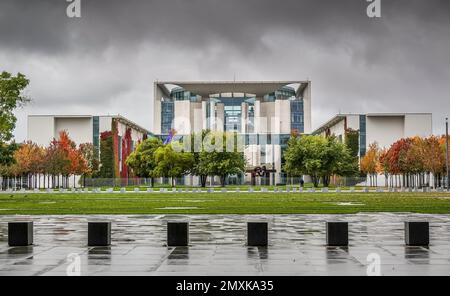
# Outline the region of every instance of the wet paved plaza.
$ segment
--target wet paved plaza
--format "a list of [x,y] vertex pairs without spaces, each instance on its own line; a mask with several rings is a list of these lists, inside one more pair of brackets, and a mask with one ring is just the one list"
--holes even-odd
[[[382,213],[376,214],[329,215],[147,215],[37,216],[0,216],[0,275],[65,275],[72,261],[68,259],[68,254],[78,254],[81,275],[366,275],[366,271],[371,262],[366,259],[371,252],[381,256],[381,275],[450,275],[450,215],[394,214]],[[409,220],[430,221],[430,247],[404,247],[404,222]],[[7,241],[7,224],[11,221],[34,221],[34,245],[27,247],[9,247]],[[87,247],[87,221],[112,221],[112,245],[108,247]],[[325,247],[325,221],[349,221],[349,248]],[[190,224],[190,245],[186,247],[166,247],[166,221],[189,220]],[[269,243],[267,247],[246,247],[246,221],[262,220],[269,221]]]

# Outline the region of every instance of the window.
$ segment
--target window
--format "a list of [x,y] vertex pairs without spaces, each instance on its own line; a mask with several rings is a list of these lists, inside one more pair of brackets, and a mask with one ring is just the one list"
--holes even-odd
[[365,156],[366,150],[366,117],[365,115],[361,115],[359,116],[360,132],[359,130],[360,137],[359,141],[360,151],[360,157],[361,157]]
[[304,119],[303,104],[303,100],[301,99],[295,99],[290,102],[291,118],[291,130],[296,130],[300,133],[304,133]]
[[174,103],[170,101],[164,101],[162,102],[161,103],[161,133],[164,134],[168,134],[171,128],[172,128],[172,124],[174,116]]
[[93,119],[93,141],[94,153],[95,157],[99,157],[100,150],[99,143],[100,139],[99,126],[99,116],[94,116]]

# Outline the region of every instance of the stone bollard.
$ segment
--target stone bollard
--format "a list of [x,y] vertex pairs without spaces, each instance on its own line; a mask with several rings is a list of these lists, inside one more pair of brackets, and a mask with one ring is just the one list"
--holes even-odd
[[300,193],[303,193],[303,187],[300,187],[299,190]]
[[336,188],[336,193],[340,193],[341,192],[341,188],[339,187]]
[[326,222],[326,242],[328,246],[348,246],[348,222]]
[[253,193],[254,192],[254,188],[253,187],[249,187],[248,190],[249,193]]
[[350,190],[351,193],[354,193],[355,191],[355,187],[351,187]]
[[187,222],[168,222],[167,225],[167,245],[170,246],[188,246],[189,242],[189,223]]
[[324,193],[328,193],[329,191],[327,187],[323,187],[325,188],[322,188],[321,192]]
[[137,193],[141,192],[140,191],[140,189],[138,188],[134,188],[134,192]]
[[33,222],[9,222],[8,225],[8,242],[9,246],[28,246],[33,244]]
[[153,188],[147,188],[146,192],[147,190],[147,193],[152,193],[153,192]]
[[120,189],[120,193],[126,193],[126,188],[121,187],[123,188]]
[[369,191],[370,190],[366,187],[364,187],[363,190],[364,193],[368,193]]
[[221,188],[221,193],[227,193],[227,189],[225,188]]
[[408,246],[428,246],[429,244],[429,222],[405,222],[405,244]]
[[268,189],[266,187],[262,187],[261,190],[261,192],[266,192],[264,193],[268,192]]
[[268,223],[266,222],[247,222],[247,245],[250,246],[267,246],[268,244]]
[[36,187],[33,191],[35,192],[33,193],[38,193],[41,191],[37,188]]
[[109,246],[111,243],[111,222],[88,222],[88,246]]

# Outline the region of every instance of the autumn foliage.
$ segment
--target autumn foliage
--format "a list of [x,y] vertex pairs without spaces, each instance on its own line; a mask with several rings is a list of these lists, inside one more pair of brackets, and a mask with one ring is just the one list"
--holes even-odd
[[47,147],[42,147],[30,141],[21,144],[14,154],[14,164],[7,167],[3,167],[1,171],[2,175],[14,178],[14,183],[18,187],[38,188],[43,187],[68,187],[69,183],[69,177],[72,176],[88,175],[92,173],[95,168],[95,162],[93,159],[93,149],[90,144],[82,144],[78,147],[70,138],[67,132],[61,131],[59,135],[58,139],[53,139]]
[[361,171],[369,176],[369,180],[371,184],[376,186],[376,177],[379,173],[385,175],[386,186],[393,186],[416,187],[428,186],[441,187],[446,168],[445,146],[446,144],[445,137],[431,136],[427,138],[416,137],[400,139],[394,143],[387,149],[381,150],[376,143],[371,144],[366,154],[360,161],[360,167]]

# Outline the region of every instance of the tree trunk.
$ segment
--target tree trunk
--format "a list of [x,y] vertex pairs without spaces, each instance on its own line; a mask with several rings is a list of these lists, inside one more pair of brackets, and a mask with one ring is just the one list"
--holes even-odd
[[221,175],[220,178],[221,187],[224,187],[225,186],[226,176],[227,175]]
[[204,188],[206,187],[207,177],[207,175],[200,175],[200,179],[201,187]]

